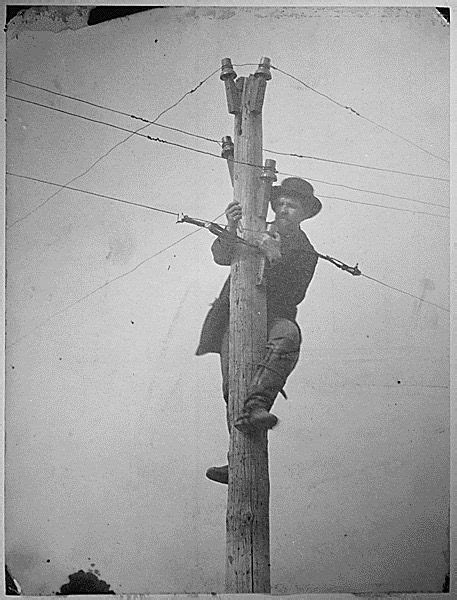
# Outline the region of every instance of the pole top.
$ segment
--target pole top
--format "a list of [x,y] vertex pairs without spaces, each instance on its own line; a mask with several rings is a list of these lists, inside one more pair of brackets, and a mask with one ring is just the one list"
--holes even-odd
[[237,75],[233,68],[233,66],[230,58],[223,58],[221,62],[222,62],[220,78],[223,81],[231,79],[235,79]]
[[266,57],[262,57],[260,60],[259,65],[254,75],[258,77],[263,77],[267,80],[271,80],[272,77],[270,72],[271,62],[270,58]]

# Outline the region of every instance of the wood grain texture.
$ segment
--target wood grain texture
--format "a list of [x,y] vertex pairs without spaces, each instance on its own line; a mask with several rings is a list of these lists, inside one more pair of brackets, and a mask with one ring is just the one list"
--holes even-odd
[[[268,440],[266,432],[247,436],[231,426],[229,454],[229,477],[226,528],[226,593],[270,593]],[[260,263],[260,253],[238,244],[238,250],[231,267],[230,326],[229,417],[232,424],[240,414],[256,364],[261,360],[264,350],[267,332],[266,317],[266,298],[264,286],[255,285]],[[253,75],[244,80],[241,104],[241,113],[235,116],[235,160],[259,165],[258,169],[235,162],[234,199],[241,203],[243,210],[243,238],[252,242],[256,231],[264,231],[266,221],[258,215],[257,197],[261,183],[262,147],[262,118],[257,103],[255,113],[250,109],[253,91],[258,95],[258,86]]]

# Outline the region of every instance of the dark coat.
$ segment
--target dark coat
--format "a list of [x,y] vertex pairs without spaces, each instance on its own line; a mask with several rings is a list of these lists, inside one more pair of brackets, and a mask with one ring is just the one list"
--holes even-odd
[[[277,317],[283,317],[295,322],[297,311],[297,306],[304,298],[308,287],[312,279],[318,259],[318,255],[304,232],[300,229],[298,233],[288,236],[281,236],[281,260],[272,267],[266,260],[265,273],[267,304],[267,318],[268,322]],[[222,338],[229,323],[230,303],[230,276],[224,284],[219,296],[214,302],[204,322],[201,333],[200,342],[195,354],[200,355],[212,352],[220,353]],[[217,238],[211,248],[215,263],[222,265],[230,265],[234,254],[234,244],[229,241]]]

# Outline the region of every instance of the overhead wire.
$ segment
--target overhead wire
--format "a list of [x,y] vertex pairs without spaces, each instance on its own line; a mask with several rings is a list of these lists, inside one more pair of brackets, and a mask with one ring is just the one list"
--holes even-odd
[[[69,186],[67,183],[66,189],[77,192],[122,203],[172,215],[179,217],[180,213],[179,211],[172,211],[144,204],[138,203],[88,190]],[[9,171],[5,171],[7,175],[23,179],[58,187],[60,188],[62,184],[39,178]],[[333,196],[327,196],[319,193],[319,198],[325,198],[334,199],[350,203],[360,204],[375,207],[386,208],[386,206],[373,203],[369,203]],[[445,215],[440,215],[423,211],[418,211],[414,209],[409,209],[394,207],[387,207],[393,210],[422,214],[438,217],[447,218]]]
[[[126,141],[135,135],[139,135],[150,140],[163,143],[220,158],[223,158],[218,155],[165,140],[158,138],[152,138],[139,132],[150,125],[162,125],[155,122],[164,114],[176,106],[188,95],[195,91],[212,76],[220,70],[218,68],[191,90],[187,92],[176,102],[160,113],[154,121],[148,121],[142,118],[112,109],[76,98],[71,98],[99,108],[103,108],[121,114],[144,121],[147,124],[135,131],[134,131],[101,121],[52,107],[39,103],[15,97],[11,95],[7,95],[7,97],[57,111],[66,114],[113,127],[120,130],[129,132],[129,136],[114,146],[104,155],[98,159],[84,172],[63,185],[35,178],[12,173],[10,171],[8,174],[52,185],[60,186],[58,193],[66,187],[75,191],[92,195],[120,202],[174,215],[178,215],[180,213],[173,212],[158,208],[132,202],[82,189],[69,187],[69,184],[88,172],[96,164],[118,146]],[[192,235],[198,231],[198,229],[186,235],[139,263],[132,269],[114,278],[88,293],[60,311],[52,315],[33,329],[10,344],[7,344],[7,348],[16,344],[56,316],[65,312],[77,304],[114,282],[124,277],[133,272],[148,261],[154,258]],[[395,133],[381,125],[365,117],[350,107],[345,106],[326,95],[319,92],[304,82],[285,72],[276,67],[272,67],[298,81],[308,88],[327,98],[342,107],[350,110],[355,114],[371,122],[375,125],[396,135]],[[386,287],[432,305],[445,311],[449,312],[449,309],[419,297],[362,273],[361,275]],[[341,164],[348,164],[351,166],[358,166],[364,168],[372,168],[376,170],[386,170],[380,168],[342,162],[333,160],[290,153],[288,155],[300,158],[310,158]],[[349,200],[336,197],[324,196],[320,195],[323,197],[334,198],[358,204],[362,204],[411,212],[421,212],[412,210],[404,209]],[[195,137],[209,141],[219,143],[217,140],[203,136],[167,126],[163,127],[174,130]],[[446,160],[429,152],[402,136],[397,135],[402,139],[433,156],[447,162]],[[427,178],[446,181],[446,179],[403,172],[392,170],[387,171],[394,172],[402,174],[415,175]],[[10,80],[44,90],[53,93],[54,91],[11,79]],[[262,168],[262,166],[233,160],[235,162],[257,168]],[[351,189],[359,189],[339,184],[334,184],[320,180],[320,182],[332,185],[338,185]],[[287,153],[276,152],[271,150],[265,149],[266,152],[285,155]],[[433,213],[420,213],[434,216],[447,217],[444,215],[437,215]],[[32,211],[38,210],[44,203],[43,203]],[[58,93],[57,95],[68,97],[67,95]],[[45,201],[46,202],[57,194],[54,194]],[[278,172],[278,173],[291,176],[291,174]],[[369,190],[363,190],[359,188],[360,191],[365,191],[370,192]],[[308,178],[312,181],[318,181],[314,179]],[[379,192],[371,192],[386,195]],[[435,204],[435,206],[445,206]]]
[[[180,213],[176,211],[172,211],[148,205],[140,203],[137,203],[116,197],[74,187],[66,185],[66,189],[97,197],[114,201],[151,210],[154,211],[172,215],[178,217]],[[8,171],[6,171],[6,174],[12,176],[45,184],[59,187],[62,185],[51,181],[16,173]]]
[[304,155],[296,153],[291,153],[281,152],[264,148],[264,151],[272,154],[284,156],[288,156],[303,159],[310,159],[323,162],[348,166],[352,166],[360,168],[396,174],[419,177],[420,178],[431,179],[441,181],[450,181],[446,178],[441,178],[434,176],[430,176],[422,174],[408,172],[394,169],[378,167],[343,161],[308,155]]
[[350,106],[345,105],[326,94],[319,91],[302,80],[287,72],[275,66],[271,65],[271,68],[298,82],[306,88],[325,98],[336,105],[349,111],[353,114],[379,128],[388,132],[396,137],[401,139],[409,144],[431,156],[449,164],[449,160],[437,155],[417,144],[411,140],[373,120],[363,115]]
[[392,286],[382,281],[367,275],[361,272],[361,276],[378,283],[388,288],[409,296],[418,300],[425,303],[432,305],[445,311],[450,313],[450,309],[437,304],[415,295],[408,292],[399,288]]
[[[218,154],[200,149],[195,148],[160,138],[140,133],[136,131],[133,132],[126,128],[103,121],[47,105],[7,94],[6,97],[16,100],[41,107],[64,114],[80,118],[87,121],[109,126],[115,129],[128,132],[151,141],[165,144],[195,152],[201,154],[215,157],[219,159],[226,160]],[[342,184],[333,183],[308,177],[309,181],[317,181],[319,182],[355,190],[369,192],[369,190],[365,190]],[[407,212],[414,212],[442,218],[449,218],[445,215],[441,215],[432,213],[425,213],[422,211],[416,211],[412,209],[405,209],[396,207],[392,210]],[[232,159],[232,163],[240,164],[260,169],[262,169],[262,165]],[[375,204],[371,205],[386,209],[393,209],[390,206]],[[295,177],[298,175],[277,171],[278,174]],[[351,202],[355,204],[370,204],[353,200]],[[38,210],[43,203],[36,207],[32,212]],[[62,188],[66,187],[63,184]],[[26,218],[25,215],[22,219]]]
[[8,229],[14,226],[18,223],[24,220],[37,211],[58,194],[65,186],[70,184],[82,177],[90,171],[100,162],[116,149],[144,129],[146,129],[149,125],[154,124],[164,115],[179,104],[189,95],[196,91],[213,76],[219,71],[219,68],[212,72],[195,86],[184,94],[175,102],[160,112],[156,118],[151,122],[149,122],[134,131],[128,130],[129,134],[127,137],[114,145],[106,152],[98,158],[86,169],[81,173],[71,179],[58,190],[33,209],[9,225]]
[[[54,107],[34,101],[21,98],[12,95],[6,94],[6,97],[22,102],[41,107],[46,108],[53,111],[72,116],[94,123],[105,125],[118,130],[131,133],[131,137],[135,135],[149,140],[183,148],[199,153],[217,157],[217,158],[221,158],[221,156],[210,152],[194,148],[159,138],[150,136],[150,135],[139,133],[140,130],[133,131],[127,128],[104,121],[62,109]],[[151,124],[146,124],[142,129],[149,126]],[[257,167],[257,165],[246,163],[241,164],[248,164]]]
[[[30,336],[31,334],[56,317],[66,312],[78,304],[87,299],[108,286],[134,272],[147,262],[153,259],[180,243],[186,239],[202,230],[201,228],[197,227],[196,229],[163,248],[157,252],[138,263],[131,269],[109,280],[65,307],[62,309],[52,314],[36,326],[31,329],[26,333],[10,343],[7,343],[5,347],[9,348],[17,344],[24,339]],[[221,213],[212,220],[215,221],[221,217],[224,213]]]
[[[10,348],[29,336],[34,332],[50,321],[54,318],[66,312],[78,304],[87,299],[108,286],[132,273],[149,261],[175,246],[189,237],[202,230],[201,228],[198,228],[163,248],[149,257],[143,260],[131,269],[115,277],[96,288],[60,310],[54,313],[26,333],[10,343],[6,343],[6,348]],[[451,311],[447,308],[415,295],[374,278],[363,273],[359,274],[364,277],[380,284],[388,288],[433,306],[447,312]],[[224,213],[222,213],[213,219],[214,222],[221,217]]]
[[[396,199],[404,199],[412,202],[445,208],[450,208],[445,205],[423,201],[403,196],[395,195],[386,193],[348,185],[319,179],[307,176],[306,178],[310,181],[347,189],[367,193],[389,197]],[[289,177],[296,177],[298,175],[282,171],[276,171],[277,174]],[[448,218],[448,215],[440,215],[433,213],[424,213],[427,214]],[[390,209],[391,207],[384,205],[379,205],[373,204],[371,205]],[[323,196],[319,194],[320,196],[330,198],[337,198],[332,196]],[[354,201],[350,202],[364,204],[364,202]],[[397,209],[395,210],[408,210],[406,209]]]
[[[221,142],[217,139],[187,131],[187,130],[158,123],[154,120],[149,120],[143,117],[96,103],[77,97],[52,90],[44,87],[7,77],[6,79],[9,81],[53,94],[62,97],[117,114],[133,119],[137,120],[169,130],[178,132],[195,138],[204,140],[221,145]],[[400,170],[373,166],[346,161],[332,159],[310,155],[305,155],[297,153],[284,152],[272,149],[264,148],[263,150],[268,153],[277,155],[286,156],[302,159],[307,159],[360,168],[415,177],[444,181],[448,181],[448,179]]]
[[440,218],[449,219],[449,215],[443,215],[426,211],[422,211],[415,209],[410,209],[391,206],[382,205],[380,204],[353,200],[346,198],[324,195],[319,193],[320,198],[332,199],[342,201],[344,202],[381,208],[403,212],[407,212],[417,214],[421,214]]
[[[379,280],[369,276],[360,271],[358,264],[354,267],[350,267],[341,261],[314,251],[307,251],[308,254],[316,254],[320,259],[324,259],[337,266],[345,271],[349,272],[353,275],[362,276],[368,279],[370,279],[385,286],[386,287],[426,303],[430,304],[447,312],[451,311],[447,308],[415,295],[399,288],[397,288]],[[241,227],[242,231],[257,232],[257,230]],[[336,264],[335,261],[340,264]]]

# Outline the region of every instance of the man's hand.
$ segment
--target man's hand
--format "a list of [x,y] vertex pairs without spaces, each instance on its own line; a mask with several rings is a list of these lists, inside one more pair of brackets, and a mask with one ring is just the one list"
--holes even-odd
[[265,255],[269,261],[272,265],[276,263],[281,259],[280,244],[280,237],[278,233],[264,232],[266,233],[262,233],[258,243],[260,249]]
[[242,217],[242,208],[240,204],[236,201],[232,201],[227,207],[225,211],[228,227],[227,225],[228,230],[232,232],[236,232],[238,223]]

